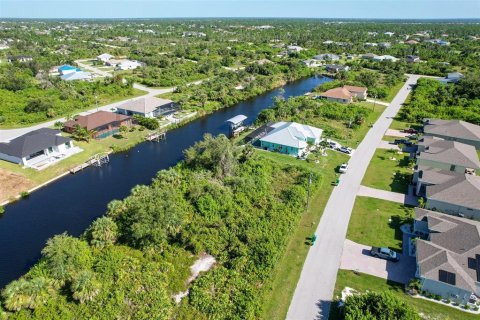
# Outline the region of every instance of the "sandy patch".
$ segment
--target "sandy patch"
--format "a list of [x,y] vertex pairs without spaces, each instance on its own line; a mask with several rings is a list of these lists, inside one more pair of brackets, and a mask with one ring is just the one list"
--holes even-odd
[[0,169],[0,203],[1,203],[9,199],[9,198],[18,196],[21,192],[26,191],[30,189],[34,186],[34,183],[20,174],[7,171],[3,169]]

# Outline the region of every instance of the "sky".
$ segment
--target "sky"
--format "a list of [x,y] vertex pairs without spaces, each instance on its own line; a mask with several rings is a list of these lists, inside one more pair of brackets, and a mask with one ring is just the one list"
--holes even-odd
[[166,0],[0,0],[0,18],[159,18],[182,17],[294,17],[317,18],[357,18],[380,19],[442,19],[475,18],[480,19],[480,0],[311,0]]

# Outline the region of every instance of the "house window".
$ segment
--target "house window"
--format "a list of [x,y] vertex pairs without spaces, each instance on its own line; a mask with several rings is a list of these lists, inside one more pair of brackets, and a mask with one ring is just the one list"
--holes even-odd
[[451,171],[455,171],[456,167],[455,165],[451,165],[450,170]]
[[66,149],[69,149],[71,147],[70,142],[66,142],[65,145]]
[[49,153],[52,153],[53,151],[53,147],[49,147],[48,150]]

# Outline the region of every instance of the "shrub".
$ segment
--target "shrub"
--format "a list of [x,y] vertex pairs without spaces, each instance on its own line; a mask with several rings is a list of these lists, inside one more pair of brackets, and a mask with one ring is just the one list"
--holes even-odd
[[134,120],[142,126],[150,130],[154,130],[159,128],[159,123],[157,119],[155,118],[149,118],[143,117],[139,115],[134,115]]
[[24,191],[20,193],[20,197],[23,199],[25,199],[29,197],[29,193],[28,191]]

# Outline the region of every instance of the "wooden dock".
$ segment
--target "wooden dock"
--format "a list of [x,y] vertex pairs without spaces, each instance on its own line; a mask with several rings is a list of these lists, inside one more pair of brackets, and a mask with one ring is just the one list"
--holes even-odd
[[70,170],[70,174],[74,174],[90,166],[93,166],[100,167],[104,164],[110,163],[109,162],[109,153],[100,153],[102,154],[97,154],[90,158],[89,160],[82,164],[71,169]]
[[157,132],[151,133],[145,137],[146,142],[147,141],[154,142],[158,142],[166,139],[166,132],[164,131],[160,131],[162,132]]

